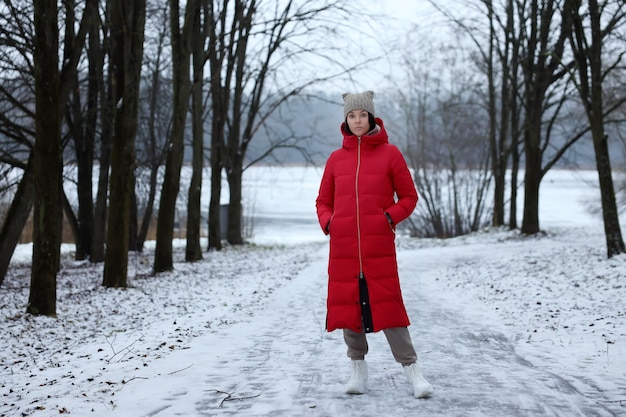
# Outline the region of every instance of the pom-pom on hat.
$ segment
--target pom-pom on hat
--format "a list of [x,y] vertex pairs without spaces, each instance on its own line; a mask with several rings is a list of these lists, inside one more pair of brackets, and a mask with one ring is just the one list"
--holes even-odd
[[354,94],[350,93],[344,93],[342,96],[344,100],[344,120],[350,111],[357,110],[365,110],[371,114],[375,116],[375,109],[373,100],[374,92],[370,90],[368,90],[361,93]]

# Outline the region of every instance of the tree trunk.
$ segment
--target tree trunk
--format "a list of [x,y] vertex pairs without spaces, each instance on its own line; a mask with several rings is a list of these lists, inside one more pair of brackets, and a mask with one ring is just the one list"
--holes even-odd
[[56,316],[56,276],[59,263],[61,238],[59,224],[62,218],[60,196],[62,171],[61,148],[61,128],[59,98],[59,82],[58,55],[59,47],[57,22],[58,18],[57,2],[34,2],[34,58],[36,113],[35,123],[36,137],[33,152],[33,175],[35,195],[33,217],[33,251],[30,292],[27,312],[36,315]]
[[[78,226],[76,230],[72,228],[76,247],[75,256],[76,260],[82,260],[87,258],[90,251],[91,235],[93,212],[92,180],[93,168],[93,138],[88,136],[87,126],[84,119],[81,101],[81,91],[79,87],[78,72],[74,72],[70,81],[72,98],[66,109],[66,118],[71,136],[74,142],[74,148],[76,156],[77,175],[78,217],[77,219],[70,205],[64,205],[64,211],[69,222]],[[66,15],[65,20],[64,61],[68,60],[75,42],[74,21],[75,23],[74,0],[65,2]],[[97,80],[88,79],[88,92],[89,96],[88,111],[94,116],[97,97],[93,97],[93,85]],[[90,119],[92,132],[96,130],[93,116]],[[90,24],[90,30],[95,23],[95,19],[91,19],[84,24]],[[90,60],[89,74],[93,77],[92,68],[93,64]]]
[[173,253],[172,242],[177,200],[180,184],[180,175],[184,152],[185,121],[189,107],[190,75],[190,46],[192,10],[197,9],[197,0],[188,0],[186,8],[185,19],[182,31],[179,26],[179,0],[170,0],[170,22],[172,34],[173,96],[173,122],[159,207],[154,265],[153,269],[155,273],[173,270]]
[[[130,210],[129,231],[129,240],[128,245],[130,252],[135,252],[140,251],[138,244],[138,217],[137,196],[136,192],[134,185],[131,192],[131,206]],[[133,186],[136,182],[135,173],[133,169],[132,182]]]
[[143,46],[146,6],[145,0],[114,0],[112,4],[111,23],[111,71],[113,75],[112,83],[115,87],[114,102],[118,103],[115,118],[111,158],[110,199],[103,285],[109,287],[127,287],[127,272],[131,207],[134,187],[135,143],[137,124],[140,78],[143,53]]
[[[211,169],[211,193],[209,205],[208,228],[208,250],[222,250],[220,227],[220,213],[221,191],[222,161],[221,154],[221,140],[213,133],[211,141],[211,155],[210,159]],[[213,127],[217,123],[213,120]],[[211,130],[215,133],[215,128]]]
[[595,154],[596,165],[598,173],[601,196],[604,227],[607,249],[607,257],[611,257],[626,252],[619,220],[619,214],[616,201],[608,145],[608,138],[605,133],[603,116],[604,112],[602,84],[601,44],[602,40],[599,31],[599,15],[597,2],[591,0],[590,4],[595,3],[595,15],[597,22],[594,26],[595,37],[594,46],[599,49],[595,55],[590,57],[592,73],[591,111],[589,114]]
[[[511,164],[510,192],[509,213],[509,229],[517,229],[517,206],[518,178],[520,162],[520,154],[519,149],[521,141],[520,138],[520,110],[519,101],[517,93],[520,89],[519,76],[519,69],[520,61],[519,57],[520,47],[519,40],[517,40],[514,45],[512,53],[510,74],[511,74],[509,103],[510,113],[510,142]],[[509,1],[510,8],[514,7],[512,1]]]
[[146,208],[142,216],[142,220],[137,237],[137,251],[143,251],[144,246],[150,226],[151,226],[154,213],[154,207],[158,183],[158,174],[163,161],[162,153],[157,144],[159,134],[156,127],[159,116],[158,111],[161,86],[161,59],[164,36],[162,32],[159,38],[159,49],[155,58],[154,68],[151,77],[148,123],[148,141],[150,152],[150,161],[149,165],[150,171],[148,189],[148,198],[146,204]]
[[210,166],[211,170],[210,200],[208,214],[208,245],[207,250],[222,250],[220,226],[221,182],[223,167],[223,144],[225,140],[225,128],[228,112],[230,94],[229,90],[230,76],[233,64],[232,60],[227,62],[227,70],[223,71],[225,57],[230,55],[229,49],[233,48],[232,43],[228,48],[225,44],[225,30],[223,20],[219,12],[216,8],[216,2],[211,0],[208,5],[207,11],[208,49],[207,59],[210,66],[210,79],[211,109],[212,113],[211,124]]
[[154,204],[156,193],[158,177],[158,167],[154,167],[151,170],[149,180],[149,193],[146,210],[143,214],[142,222],[137,237],[137,251],[142,252],[151,222],[153,214],[154,208]]
[[621,230],[619,219],[619,214],[615,197],[611,166],[608,147],[608,140],[607,136],[603,134],[603,127],[601,123],[598,127],[597,132],[592,129],[596,164],[598,173],[601,196],[604,227],[607,249],[607,255],[609,258],[615,255],[621,254],[626,252]]
[[[504,192],[506,168],[506,159],[503,147],[502,133],[505,128],[501,123],[499,135],[496,120],[496,93],[494,61],[495,59],[494,52],[496,39],[495,38],[494,18],[493,9],[490,1],[488,4],[488,16],[490,32],[489,39],[489,49],[487,59],[488,103],[489,127],[489,137],[491,165],[494,181],[493,209],[491,225],[495,227],[501,226],[504,222]],[[505,122],[506,112],[506,93],[508,82],[507,62],[508,54],[506,53],[497,56],[501,56],[501,63],[503,71],[501,94],[500,100],[502,104],[501,115],[501,122]]]
[[89,259],[92,252],[91,246],[93,241],[94,217],[93,173],[96,136],[98,121],[98,112],[99,86],[102,74],[101,51],[99,33],[100,27],[97,15],[90,24],[88,50],[88,74],[86,112],[84,134],[84,143],[80,153],[79,173],[78,181],[79,209],[78,217],[80,238],[83,249],[81,256],[77,253],[75,259]]
[[[230,244],[236,245],[243,244],[241,223],[242,203],[242,190],[243,160],[250,137],[248,134],[258,113],[259,107],[255,105],[259,101],[263,88],[266,66],[261,70],[255,82],[255,94],[251,97],[249,107],[244,115],[244,89],[245,85],[244,78],[248,55],[248,42],[253,24],[253,18],[256,6],[254,0],[247,5],[249,9],[241,8],[238,20],[239,36],[233,57],[234,63],[234,90],[232,94],[232,112],[225,150],[225,165],[229,188],[229,199],[227,229],[227,239]],[[267,61],[261,65],[267,65]],[[248,119],[244,122],[246,115]]]
[[540,232],[539,219],[539,189],[542,176],[542,154],[539,148],[540,138],[541,112],[537,111],[533,111],[527,114],[527,123],[525,135],[525,163],[524,186],[524,199],[523,216],[521,232],[525,234],[536,234]]
[[0,287],[8,270],[10,261],[32,209],[34,199],[33,164],[33,154],[31,153],[29,160],[10,206],[4,223],[0,232]]
[[[105,258],[106,223],[107,217],[109,174],[111,151],[111,137],[115,115],[113,103],[113,85],[111,72],[107,73],[106,83],[104,77],[104,55],[103,48],[98,37],[98,30],[92,28],[90,35],[90,44],[89,59],[94,61],[94,68],[97,72],[98,89],[101,99],[99,116],[101,125],[99,158],[98,187],[94,209],[90,260],[94,263],[104,262]],[[110,42],[107,34],[109,28],[105,27],[105,35],[103,42],[110,51]],[[104,21],[110,21],[110,2],[107,2]]]
[[202,251],[200,243],[201,216],[202,173],[204,157],[203,150],[204,133],[203,102],[203,88],[205,56],[204,44],[206,37],[206,32],[201,24],[200,13],[196,13],[193,23],[193,64],[194,82],[192,88],[192,175],[188,193],[186,261],[196,261],[202,259]]
[[[512,138],[513,145],[511,157],[510,201],[509,204],[509,229],[517,229],[517,207],[518,185],[518,179],[520,163],[520,158],[518,140],[514,135]],[[514,122],[512,126],[517,126]]]
[[[589,7],[588,14],[590,31],[586,31],[583,25],[583,18],[578,12],[574,21],[572,43],[578,68],[578,74],[580,81],[578,85],[580,96],[585,106],[591,129],[600,188],[605,237],[608,257],[620,254],[626,251],[621,231],[612,175],[607,136],[604,127],[604,105],[602,81],[605,76],[603,61],[603,46],[602,11],[608,12],[604,5],[600,8],[597,0],[588,0]],[[604,21],[611,21],[617,19],[614,27],[618,27],[618,21],[622,21],[626,18],[622,12],[612,17],[605,17]],[[589,42],[586,38],[587,32],[592,36]],[[615,67],[613,64],[606,67]]]
[[494,204],[492,220],[492,226],[497,227],[504,225],[504,209],[505,181],[506,169],[502,169],[498,167],[497,171],[494,172]]
[[100,136],[100,151],[98,181],[98,188],[94,212],[94,218],[90,259],[91,262],[96,263],[105,261],[105,243],[108,206],[109,173],[111,157],[111,146],[112,124],[114,119],[112,107],[109,106],[110,101],[104,100],[107,102],[102,104],[103,108],[101,113],[102,127],[102,132]]
[[[65,216],[66,220],[69,225],[72,235],[76,239],[79,235],[79,227],[78,219],[74,215],[72,207],[70,203],[64,190],[62,188],[61,190],[62,213],[66,215]],[[60,228],[61,237],[62,239],[63,227],[63,223]]]
[[[141,224],[137,238],[137,250],[142,251],[151,225],[154,212],[154,207],[158,184],[159,171],[164,161],[164,152],[159,145],[159,140],[162,130],[157,131],[157,125],[160,117],[159,110],[159,100],[161,96],[161,86],[162,82],[161,71],[162,56],[164,52],[165,33],[169,30],[165,27],[159,32],[158,41],[158,46],[156,54],[151,75],[151,85],[149,86],[150,94],[148,116],[148,137],[149,161],[148,166],[150,170],[150,175],[148,181],[148,200],[146,203],[146,208],[141,217]],[[163,16],[167,16],[166,8],[169,6],[163,5]]]
[[243,178],[243,161],[239,160],[235,160],[231,171],[228,175],[228,179],[230,195],[228,210],[228,229],[227,238],[229,243],[233,245],[240,245],[244,243],[242,235],[242,198],[243,194],[242,190]]
[[[545,173],[542,167],[543,151],[547,146],[548,137],[542,145],[542,134],[543,118],[546,105],[544,101],[549,88],[568,72],[563,70],[564,44],[571,34],[574,3],[572,0],[565,0],[561,5],[558,27],[559,32],[553,33],[551,23],[556,21],[555,15],[559,4],[552,2],[540,2],[536,0],[531,0],[529,9],[522,11],[528,13],[530,34],[527,35],[528,43],[525,47],[526,58],[523,67],[525,79],[525,107],[524,147],[526,162],[525,166],[524,201],[523,217],[521,232],[525,234],[535,234],[540,232],[539,221],[539,190],[541,179]],[[553,45],[549,43],[554,39]],[[546,48],[550,53],[546,53]]]

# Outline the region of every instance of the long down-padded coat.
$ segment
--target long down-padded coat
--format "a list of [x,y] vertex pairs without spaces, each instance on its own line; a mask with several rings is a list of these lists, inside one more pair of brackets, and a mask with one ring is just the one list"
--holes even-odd
[[329,332],[338,329],[351,329],[357,332],[375,332],[387,328],[409,326],[409,320],[403,303],[398,274],[395,247],[395,225],[409,216],[417,204],[418,196],[409,170],[401,153],[395,146],[390,144],[382,120],[377,118],[377,129],[359,138],[345,133],[343,124],[341,130],[344,136],[342,148],[333,152],[327,161],[316,202],[317,213],[320,225],[325,233],[330,235],[329,275],[326,328]]

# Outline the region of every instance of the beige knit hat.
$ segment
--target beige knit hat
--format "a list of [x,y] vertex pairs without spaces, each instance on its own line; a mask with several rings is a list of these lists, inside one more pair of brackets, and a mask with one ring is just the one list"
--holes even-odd
[[367,110],[370,114],[375,115],[375,109],[373,101],[374,92],[370,90],[360,93],[356,94],[348,93],[344,93],[342,96],[344,100],[344,120],[350,111],[357,110]]

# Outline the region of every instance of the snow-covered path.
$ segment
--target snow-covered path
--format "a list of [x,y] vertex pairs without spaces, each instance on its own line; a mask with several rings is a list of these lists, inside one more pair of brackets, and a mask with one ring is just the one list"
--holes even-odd
[[[422,249],[418,252],[400,252],[400,270],[414,271],[419,285],[404,285],[404,295],[413,324],[411,328],[415,344],[423,351],[422,356],[430,381],[436,388],[436,397],[417,406],[427,415],[452,416],[609,416],[616,415],[583,395],[566,379],[552,370],[534,367],[531,363],[516,353],[517,340],[510,340],[509,332],[496,320],[489,325],[490,319],[486,313],[462,304],[471,301],[466,298],[459,304],[451,305],[451,295],[441,293],[446,290],[436,280],[438,273],[455,265],[469,261],[481,263],[479,259],[502,256],[502,252],[495,253],[486,246],[476,246],[459,257],[458,248]],[[522,245],[509,244],[506,251],[517,252],[523,249]]]
[[[425,375],[435,387],[435,396],[426,400],[414,399],[399,365],[394,362],[383,334],[369,335],[370,353],[367,358],[370,366],[369,393],[354,397],[343,393],[342,386],[347,377],[348,363],[340,331],[328,334],[324,331],[326,268],[326,248],[321,249],[313,262],[274,294],[265,310],[232,326],[195,338],[187,349],[173,352],[165,360],[153,362],[148,371],[140,370],[115,396],[107,408],[113,411],[94,410],[96,415],[127,416],[400,416],[418,415],[439,416],[609,416],[617,414],[579,392],[571,381],[545,368],[537,368],[516,353],[515,345],[498,322],[489,327],[489,316],[481,317],[474,307],[469,315],[463,305],[450,305],[450,296],[436,279],[442,268],[492,253],[479,245],[474,251],[464,251],[460,259],[458,248],[442,248],[399,251],[399,263],[405,301],[413,324],[410,329]],[[516,251],[516,245],[512,242],[507,250]]]
[[247,184],[260,197],[256,209],[259,219],[252,244],[207,254],[202,262],[184,263],[184,240],[175,240],[175,270],[152,276],[154,246],[147,245],[144,254],[133,253],[129,263],[129,289],[117,290],[101,287],[103,265],[73,261],[74,245],[64,245],[62,267],[57,280],[57,319],[24,314],[29,296],[31,245],[19,245],[0,292],[0,341],[0,417],[47,417],[69,414],[76,416],[290,416],[335,417],[352,416],[625,416],[626,406],[626,255],[607,258],[601,220],[587,210],[589,201],[599,201],[596,172],[551,171],[541,187],[542,234],[527,238],[512,230],[490,229],[447,240],[398,238],[399,267],[405,301],[413,324],[410,329],[425,375],[436,388],[433,398],[416,401],[382,334],[369,335],[370,392],[366,395],[352,397],[343,393],[349,367],[341,332],[324,332],[327,250],[312,208],[322,172],[294,167],[287,169],[260,168]]

